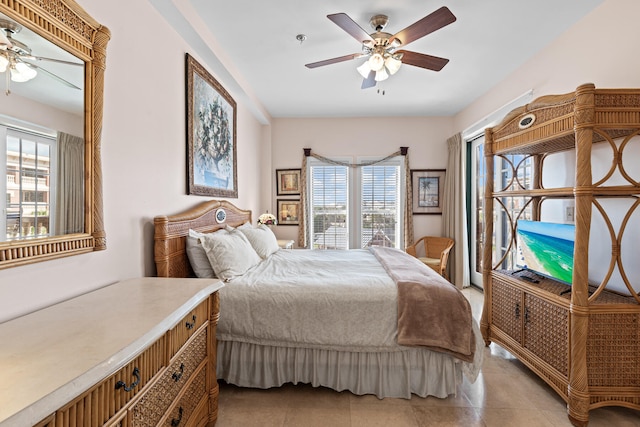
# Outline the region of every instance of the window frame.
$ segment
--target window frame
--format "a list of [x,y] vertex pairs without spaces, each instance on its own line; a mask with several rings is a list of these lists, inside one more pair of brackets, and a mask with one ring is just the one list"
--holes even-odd
[[[404,173],[404,157],[398,156],[369,166],[392,166],[397,168],[398,178],[398,187],[396,191],[396,196],[397,202],[396,206],[397,212],[397,220],[395,229],[396,239],[393,246],[399,249],[404,248],[404,211],[406,196],[406,177]],[[354,172],[354,203],[358,201],[356,209],[353,215],[353,225],[355,232],[353,236],[350,235],[350,246],[353,248],[362,248],[362,219],[363,215],[362,200],[362,186],[363,172],[362,167],[357,167]],[[380,160],[380,157],[358,157],[357,160],[359,164]]]
[[[15,126],[10,123],[2,123],[0,126],[0,176],[3,177],[0,183],[0,193],[4,195],[0,205],[0,228],[4,237],[0,239],[0,241],[7,241],[46,237],[55,235],[55,224],[57,165],[57,139],[54,132],[41,132],[20,126]],[[18,236],[14,238],[10,238],[7,234],[8,188],[7,175],[8,171],[7,167],[8,157],[7,150],[9,137],[32,140],[37,144],[45,144],[49,146],[49,183],[48,187],[49,197],[49,225],[47,234],[36,234],[32,236]],[[21,215],[22,217],[23,198],[21,194],[19,202]],[[20,191],[32,191],[24,189]]]
[[[313,177],[313,168],[323,166],[343,167],[347,169],[347,196],[346,209],[347,249],[362,248],[362,235],[363,231],[362,222],[362,181],[363,177],[362,166],[353,167],[331,164],[315,158],[308,158],[307,163],[307,201],[309,213],[309,222],[307,226],[309,231],[310,248],[314,250]],[[397,168],[398,178],[396,236],[395,247],[400,249],[404,247],[404,213],[406,197],[406,177],[404,171],[404,157],[398,156],[369,166],[392,166]],[[357,164],[367,163],[380,160],[380,157],[357,157]],[[334,162],[351,163],[353,158],[333,158]]]

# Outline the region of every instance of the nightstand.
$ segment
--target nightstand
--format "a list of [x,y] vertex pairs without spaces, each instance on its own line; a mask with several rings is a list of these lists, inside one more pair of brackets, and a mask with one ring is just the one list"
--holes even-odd
[[294,245],[294,240],[277,240],[279,247],[285,249],[293,249]]

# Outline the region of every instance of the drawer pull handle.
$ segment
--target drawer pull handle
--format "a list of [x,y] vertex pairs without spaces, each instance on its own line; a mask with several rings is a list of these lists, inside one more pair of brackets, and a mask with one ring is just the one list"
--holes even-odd
[[529,318],[529,311],[528,307],[525,307],[525,324],[529,323],[530,319]]
[[193,329],[195,325],[196,321],[196,315],[193,315],[192,318],[192,322],[186,322],[186,326],[185,324],[187,330]]
[[520,307],[519,303],[516,303],[515,310],[515,317],[517,320],[520,316]]
[[177,419],[173,418],[172,418],[171,422],[171,426],[174,427],[178,427],[181,422],[183,414],[183,408],[181,407],[179,407],[179,416]]
[[129,386],[127,386],[125,382],[120,380],[115,385],[115,389],[117,390],[123,387],[126,392],[129,392],[139,384],[140,380],[140,372],[138,368],[136,366],[133,371],[133,376],[137,379]]
[[176,382],[178,382],[181,378],[184,372],[184,363],[181,363],[180,368],[180,372],[174,372],[172,375],[172,379]]

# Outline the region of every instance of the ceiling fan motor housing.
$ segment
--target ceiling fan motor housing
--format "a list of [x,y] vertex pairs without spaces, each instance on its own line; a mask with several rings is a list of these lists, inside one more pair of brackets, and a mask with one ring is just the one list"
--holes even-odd
[[17,23],[14,22],[9,20],[0,18],[0,28],[7,33],[11,33],[14,34],[20,32],[22,28],[22,26]]
[[370,20],[370,24],[375,31],[378,32],[382,31],[387,25],[389,21],[388,16],[381,14],[373,16]]

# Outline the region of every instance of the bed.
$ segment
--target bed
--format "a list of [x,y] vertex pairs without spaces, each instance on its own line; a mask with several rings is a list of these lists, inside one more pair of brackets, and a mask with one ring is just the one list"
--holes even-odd
[[[274,250],[242,274],[226,279],[226,285],[220,292],[220,316],[217,332],[217,374],[219,379],[243,387],[264,388],[277,387],[287,383],[306,383],[359,394],[373,394],[380,398],[388,397],[411,398],[412,394],[444,398],[455,393],[464,376],[474,382],[482,363],[483,343],[476,321],[471,317],[469,304],[457,289],[419,261],[401,251],[387,248],[376,248],[348,251]],[[251,211],[240,209],[226,201],[207,201],[176,215],[155,217],[154,251],[158,277],[193,277],[194,271],[187,255],[187,241],[193,233],[218,234],[252,227]],[[441,330],[455,330],[443,339],[441,331],[437,337],[422,335]]]

